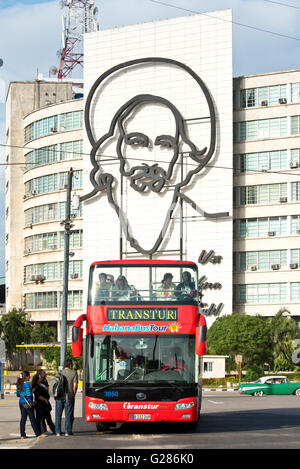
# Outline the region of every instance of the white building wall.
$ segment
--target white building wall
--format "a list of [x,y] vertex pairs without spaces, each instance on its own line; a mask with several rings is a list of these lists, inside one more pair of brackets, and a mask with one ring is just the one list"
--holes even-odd
[[[184,222],[183,237],[183,260],[197,261],[202,250],[213,251],[223,259],[220,264],[199,265],[200,274],[207,277],[208,282],[219,282],[223,287],[219,290],[206,289],[204,299],[207,305],[224,303],[223,313],[232,313],[232,169],[232,85],[232,53],[231,10],[212,12],[209,17],[198,15],[129,26],[92,33],[85,36],[85,66],[84,70],[85,98],[96,79],[107,70],[116,65],[136,58],[161,57],[176,60],[190,67],[204,82],[209,90],[215,106],[217,122],[217,142],[215,154],[208,166],[201,171],[184,191],[201,209],[211,213],[229,212],[229,217],[211,220],[199,216],[197,212],[184,202],[183,207]],[[99,139],[107,132],[115,112],[127,101],[136,95],[145,93],[163,97],[175,105],[185,119],[201,118],[208,116],[208,108],[196,82],[184,71],[172,65],[139,66],[121,71],[102,86],[92,107],[94,139]],[[120,258],[120,228],[117,215],[109,205],[106,194],[99,194],[84,203],[84,234],[85,284],[87,284],[87,271],[90,263],[96,260]],[[160,232],[173,195],[172,187],[158,193],[140,193],[133,190],[128,181],[124,181],[122,203],[134,235],[143,248],[151,248]],[[137,131],[145,133],[154,141],[157,135],[174,133],[174,120],[169,109],[151,104],[138,112],[128,125],[128,132]],[[152,256],[156,258],[179,259],[179,206],[160,249],[162,253]],[[136,165],[154,160],[163,166],[171,159],[167,149],[159,152],[154,148],[138,150],[130,148],[126,156],[131,165]],[[201,149],[209,144],[209,121],[191,121],[187,126],[189,138]],[[89,178],[91,167],[89,155],[92,146],[85,135],[84,144],[84,193],[88,193],[92,188]],[[103,171],[113,174],[118,181],[116,196],[121,205],[119,165],[108,160],[102,167]],[[116,156],[116,141],[112,139],[101,149],[103,161]],[[144,257],[123,240],[124,258]],[[175,172],[174,183],[179,182],[179,167]],[[187,165],[196,164],[190,158]],[[184,144],[181,151],[188,151]]]

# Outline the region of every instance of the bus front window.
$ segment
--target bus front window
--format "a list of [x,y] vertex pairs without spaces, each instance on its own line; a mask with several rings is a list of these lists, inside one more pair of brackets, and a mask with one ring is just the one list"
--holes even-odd
[[104,336],[87,336],[87,382],[89,386],[97,386],[102,383],[112,382],[123,383],[141,382],[145,381],[153,383],[164,381],[179,381],[188,384],[195,382],[195,336],[185,335],[175,337],[165,336],[148,336],[136,335],[132,336],[112,335]]

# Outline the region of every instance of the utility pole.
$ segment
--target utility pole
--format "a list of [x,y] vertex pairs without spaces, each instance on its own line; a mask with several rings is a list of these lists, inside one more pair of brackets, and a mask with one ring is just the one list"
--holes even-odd
[[69,245],[71,230],[73,226],[71,223],[71,198],[72,184],[73,170],[71,167],[68,173],[67,192],[66,215],[66,219],[61,222],[64,226],[64,270],[63,283],[62,306],[61,329],[61,345],[60,362],[60,366],[63,367],[67,356],[67,321],[68,299],[68,290],[69,268],[69,258],[70,254],[69,249]]

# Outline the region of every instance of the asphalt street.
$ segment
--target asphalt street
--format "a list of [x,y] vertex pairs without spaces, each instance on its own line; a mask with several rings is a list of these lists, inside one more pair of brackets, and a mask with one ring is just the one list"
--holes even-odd
[[159,448],[167,450],[176,449],[184,450],[199,449],[298,449],[300,445],[300,399],[295,396],[266,396],[259,398],[240,395],[236,392],[204,392],[201,416],[200,420],[195,430],[191,430],[176,424],[167,424],[163,425],[153,424],[128,424],[118,429],[105,432],[97,432],[95,425],[84,422],[81,412],[81,394],[77,395],[75,412],[74,435],[70,437],[49,435],[45,439],[37,441],[28,421],[26,428],[29,439],[20,441],[19,432],[19,416],[18,399],[13,394],[5,395],[5,399],[0,401],[0,449],[69,449],[146,450],[154,451]]

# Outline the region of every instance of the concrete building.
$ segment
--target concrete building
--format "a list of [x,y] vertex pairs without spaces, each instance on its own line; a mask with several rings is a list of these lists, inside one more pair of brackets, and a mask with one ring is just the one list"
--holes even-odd
[[300,184],[299,180],[300,152],[300,93],[300,69],[280,72],[234,78],[234,187],[234,300],[234,312],[272,316],[281,308],[286,307],[297,322],[300,322],[300,247],[299,243],[300,227]]
[[[82,186],[82,99],[75,99],[71,82],[62,82],[37,80],[32,82],[12,82],[9,87],[7,97],[6,134],[7,138],[6,203],[6,311],[16,308],[25,308],[33,322],[46,322],[50,325],[59,325],[61,304],[63,269],[63,228],[60,223],[65,218],[67,174],[71,166],[74,172],[73,183],[74,191],[80,194]],[[82,230],[81,209],[74,214],[74,226],[70,242],[71,249],[74,254],[70,262],[70,280],[69,317],[70,321],[77,316],[82,307]]]

